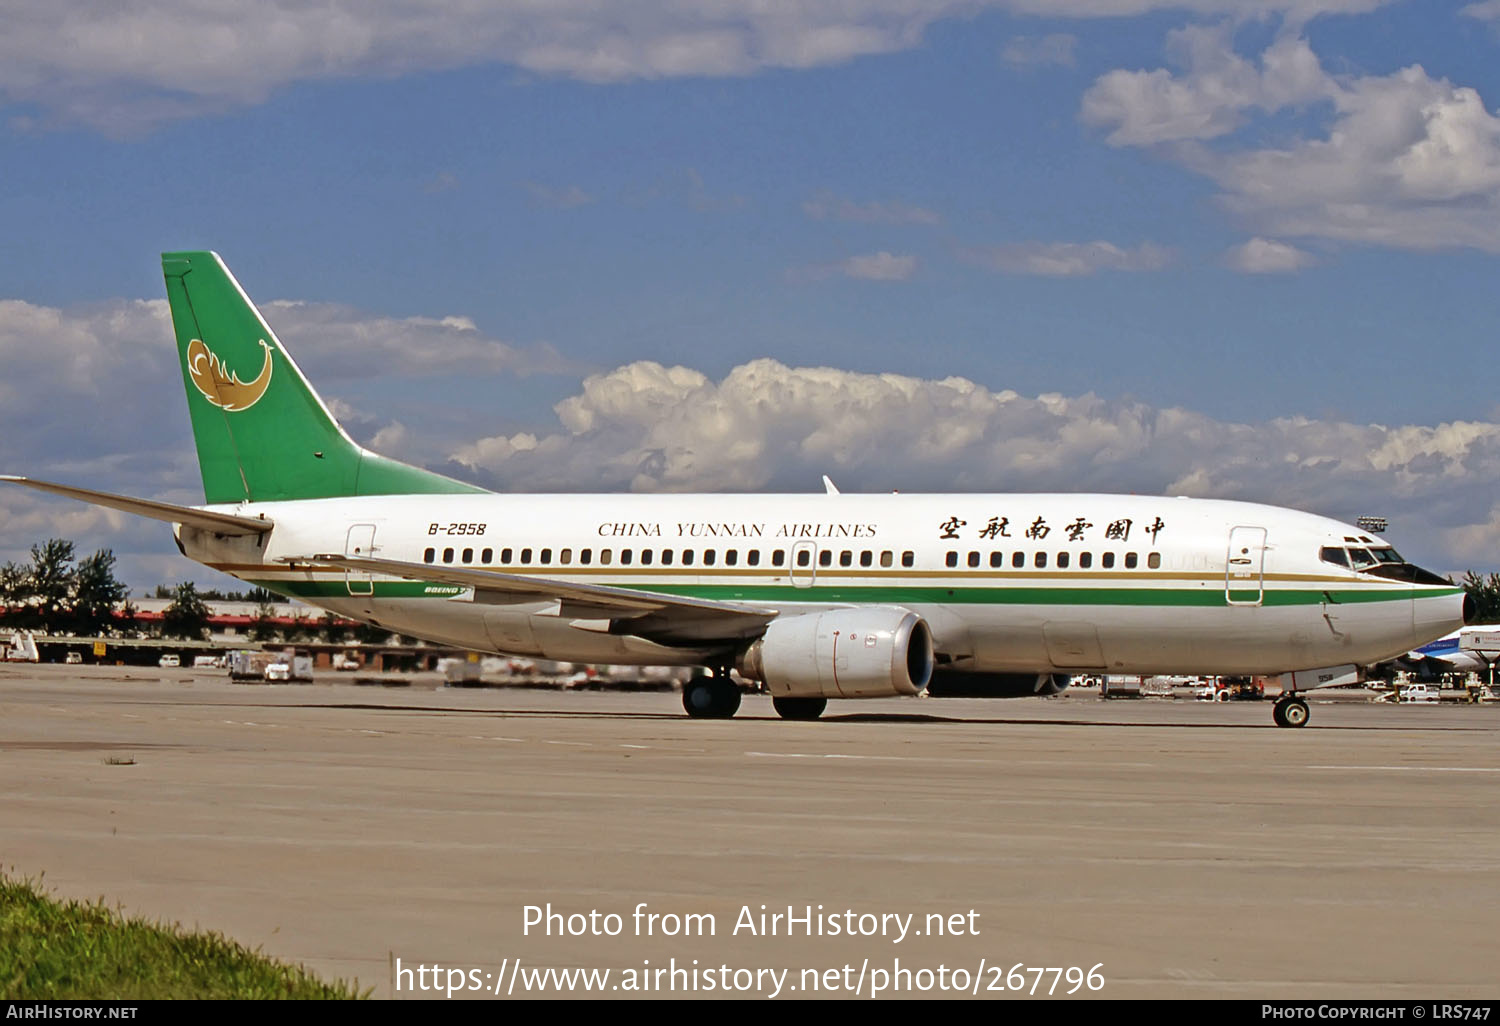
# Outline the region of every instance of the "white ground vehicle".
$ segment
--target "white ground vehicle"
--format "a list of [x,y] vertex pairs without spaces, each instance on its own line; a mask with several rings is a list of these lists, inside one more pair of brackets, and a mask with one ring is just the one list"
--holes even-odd
[[159,660],[159,666],[163,668],[173,668],[180,667],[181,663],[179,655],[174,654],[163,654]]
[[1413,683],[1399,689],[1398,701],[1405,703],[1412,702],[1434,703],[1440,701],[1440,695],[1437,687],[1422,683]]

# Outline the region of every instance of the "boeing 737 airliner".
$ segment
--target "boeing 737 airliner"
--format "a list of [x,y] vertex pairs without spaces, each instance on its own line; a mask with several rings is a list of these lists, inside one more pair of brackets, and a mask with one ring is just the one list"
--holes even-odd
[[686,711],[697,717],[732,717],[741,697],[729,671],[765,684],[781,717],[807,720],[821,715],[828,699],[946,693],[1010,696],[1057,693],[1073,674],[1286,674],[1273,717],[1281,726],[1302,726],[1309,712],[1299,693],[1415,648],[1463,624],[1470,604],[1461,588],[1411,564],[1359,528],[1317,515],[1242,502],[1097,494],[804,495],[499,495],[368,452],[349,439],[216,253],[164,253],[164,274],[207,504],[189,508],[12,476],[5,480],[172,523],[183,554],[248,582],[396,632],[481,651],[574,661],[702,667],[682,693]]

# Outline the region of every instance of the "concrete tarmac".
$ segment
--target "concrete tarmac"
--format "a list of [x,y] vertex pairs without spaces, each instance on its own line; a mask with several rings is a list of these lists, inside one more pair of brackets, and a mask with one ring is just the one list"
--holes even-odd
[[1269,704],[1147,700],[1105,702],[1090,694],[1008,701],[899,699],[834,703],[823,722],[784,723],[755,695],[732,721],[689,721],[677,695],[440,689],[430,677],[409,687],[237,685],[210,671],[0,665],[0,865],[69,897],[102,897],[129,913],[214,930],[330,977],[355,978],[379,997],[442,996],[454,980],[520,998],[532,969],[609,968],[604,993],[765,996],[923,995],[1007,996],[1006,985],[1063,993],[1093,970],[1100,996],[1119,998],[1496,998],[1495,928],[1500,921],[1500,706],[1393,706],[1315,697],[1305,730],[1273,728]]

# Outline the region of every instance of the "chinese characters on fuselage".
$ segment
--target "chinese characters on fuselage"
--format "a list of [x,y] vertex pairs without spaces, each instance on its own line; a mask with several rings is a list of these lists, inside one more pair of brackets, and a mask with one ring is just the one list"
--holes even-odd
[[[1153,546],[1166,525],[1158,515],[1148,524],[1139,527],[1131,517],[1111,520],[1103,527],[1103,540],[1129,542],[1133,530],[1150,536]],[[1011,538],[1008,529],[1012,522],[1008,516],[996,515],[989,517],[985,525],[977,530],[975,536],[980,539]],[[1069,543],[1091,541],[1089,532],[1097,526],[1081,515],[1060,527]],[[959,531],[969,522],[956,516],[951,516],[938,524],[938,540],[958,540],[964,536]],[[1034,518],[1024,532],[1024,538],[1040,541],[1047,538],[1054,528],[1040,515]]]

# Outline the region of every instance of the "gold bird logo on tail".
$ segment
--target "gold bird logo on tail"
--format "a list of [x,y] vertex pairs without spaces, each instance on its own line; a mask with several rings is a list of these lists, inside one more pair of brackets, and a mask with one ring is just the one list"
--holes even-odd
[[264,339],[258,341],[264,351],[264,361],[260,372],[255,379],[248,383],[241,381],[237,374],[227,371],[220,359],[200,339],[191,339],[186,356],[188,373],[195,386],[210,403],[229,412],[243,411],[251,407],[263,397],[270,383],[272,375],[271,348]]

